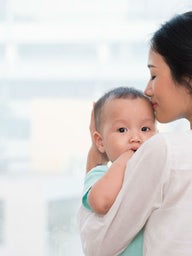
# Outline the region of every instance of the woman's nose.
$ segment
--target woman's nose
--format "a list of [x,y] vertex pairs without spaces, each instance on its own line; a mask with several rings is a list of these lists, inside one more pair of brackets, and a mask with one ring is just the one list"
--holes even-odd
[[150,97],[152,96],[152,90],[150,82],[149,81],[144,91],[144,94]]

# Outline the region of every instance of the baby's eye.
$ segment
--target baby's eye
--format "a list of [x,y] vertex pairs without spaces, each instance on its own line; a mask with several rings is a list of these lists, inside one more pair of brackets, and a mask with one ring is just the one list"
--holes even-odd
[[156,76],[151,76],[151,80],[154,80]]
[[150,131],[150,128],[148,127],[143,127],[142,126],[141,131],[145,132]]
[[123,127],[122,127],[117,130],[121,133],[123,133],[127,132],[127,128]]

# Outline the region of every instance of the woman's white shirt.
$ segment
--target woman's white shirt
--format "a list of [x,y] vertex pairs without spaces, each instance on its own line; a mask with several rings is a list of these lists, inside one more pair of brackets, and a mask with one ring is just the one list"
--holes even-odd
[[144,256],[192,256],[192,131],[179,133],[161,133],[154,136],[143,144],[130,160],[128,161],[123,186],[115,202],[108,213],[104,216],[100,216],[81,207],[78,215],[81,239],[85,255],[92,256],[116,256],[122,252],[141,228],[145,225],[143,252]]

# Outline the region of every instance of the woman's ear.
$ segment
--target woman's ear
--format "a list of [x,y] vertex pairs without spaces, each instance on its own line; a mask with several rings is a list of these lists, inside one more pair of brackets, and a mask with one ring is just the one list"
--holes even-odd
[[104,148],[102,136],[99,132],[95,131],[93,134],[93,138],[97,148],[101,153],[105,153],[105,149]]

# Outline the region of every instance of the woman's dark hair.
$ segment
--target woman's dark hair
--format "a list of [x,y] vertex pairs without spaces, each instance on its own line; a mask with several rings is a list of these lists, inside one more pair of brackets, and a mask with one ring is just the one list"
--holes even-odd
[[98,99],[94,106],[94,110],[95,124],[96,130],[99,131],[101,123],[103,108],[106,102],[110,101],[108,100],[119,99],[135,99],[139,98],[144,99],[150,102],[149,98],[146,96],[145,96],[143,92],[139,90],[132,87],[117,87],[105,93],[102,97]]
[[151,49],[155,51],[161,55],[170,68],[172,76],[176,83],[181,84],[187,88],[192,95],[192,11],[174,16],[173,18],[161,26],[160,29],[155,32],[151,40]]

